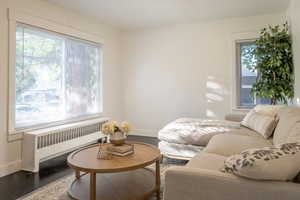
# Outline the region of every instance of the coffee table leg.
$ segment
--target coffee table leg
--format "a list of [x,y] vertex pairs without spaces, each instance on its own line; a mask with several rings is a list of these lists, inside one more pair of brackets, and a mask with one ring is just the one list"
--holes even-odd
[[90,173],[90,200],[96,200],[96,173]]
[[75,170],[75,175],[76,179],[79,179],[80,177],[80,171],[79,170]]
[[162,153],[160,160],[160,163],[163,164],[164,156]]
[[160,164],[161,160],[160,159],[156,161],[156,184],[157,190],[156,192],[157,200],[160,200],[160,187],[161,183],[160,176]]

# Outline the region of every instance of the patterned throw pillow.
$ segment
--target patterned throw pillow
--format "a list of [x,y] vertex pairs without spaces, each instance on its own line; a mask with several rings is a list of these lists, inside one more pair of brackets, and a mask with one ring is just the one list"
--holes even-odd
[[252,179],[261,180],[278,180],[285,181],[292,180],[299,173],[300,169],[300,143],[286,143],[280,145],[276,147],[267,147],[259,149],[250,149],[246,150],[239,154],[228,157],[224,162],[225,166],[221,171]]

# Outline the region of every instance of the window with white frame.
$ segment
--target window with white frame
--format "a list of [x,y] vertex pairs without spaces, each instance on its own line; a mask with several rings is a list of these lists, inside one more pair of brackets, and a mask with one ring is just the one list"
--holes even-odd
[[261,98],[255,97],[251,94],[252,85],[256,82],[256,79],[259,73],[259,72],[250,70],[256,63],[256,59],[252,52],[256,47],[255,42],[254,40],[245,40],[241,41],[237,41],[236,44],[237,66],[237,92],[236,90],[237,96],[237,107],[240,108],[250,108],[256,105],[257,104],[269,104],[270,100],[265,98]]
[[101,89],[101,45],[96,43],[75,37],[39,28],[21,23],[16,23],[15,58],[15,73],[12,77],[14,78],[14,88],[14,95],[12,108],[14,108],[12,115],[14,129],[20,129],[38,126],[42,125],[88,117],[99,114],[102,110]]

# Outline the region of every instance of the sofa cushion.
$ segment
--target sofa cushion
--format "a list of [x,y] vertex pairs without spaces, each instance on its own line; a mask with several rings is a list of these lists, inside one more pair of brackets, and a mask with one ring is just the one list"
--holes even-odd
[[234,155],[229,157],[225,160],[225,166],[222,171],[226,172],[233,173],[240,176],[252,179],[261,180],[273,180],[284,181],[293,180],[298,173],[300,169],[300,143],[286,143],[275,147],[268,147],[257,149],[249,149],[239,154]]
[[254,148],[271,147],[272,143],[268,140],[267,140],[262,137],[245,136],[241,135],[237,135],[221,134],[223,135],[218,135],[213,137],[210,141],[207,146],[204,150],[204,152],[217,154],[219,155],[226,156],[230,156],[236,154],[238,154],[247,149]]
[[168,143],[186,144],[202,146],[206,146],[210,139],[215,135],[228,132],[232,130],[240,129],[240,123],[236,122],[232,122],[224,120],[207,120],[191,118],[182,118],[174,121],[168,124],[162,129],[158,132],[158,138],[163,141],[170,142]]
[[226,158],[226,157],[219,155],[215,154],[207,153],[202,152],[191,159],[186,166],[189,167],[194,168],[198,168],[205,169],[214,170],[218,171],[224,167],[224,162]]
[[272,135],[277,123],[277,121],[275,115],[273,116],[269,116],[272,114],[265,114],[258,112],[257,113],[255,109],[252,109],[251,111],[247,113],[247,114],[241,123],[242,125],[251,129],[259,133],[264,137],[267,139],[268,138]]
[[225,115],[225,120],[237,122],[241,122],[246,115],[247,114],[241,114],[232,113]]
[[254,107],[255,112],[260,113],[258,114],[266,115],[272,117],[276,117],[279,110],[285,107],[284,105],[258,105]]
[[280,110],[279,109],[278,115],[279,121],[274,132],[273,141],[275,145],[284,143],[289,142],[300,142],[300,108],[289,106],[291,107],[286,107]]
[[225,134],[234,135],[238,135],[249,136],[258,137],[262,138],[262,135],[255,131],[246,127],[242,126],[238,129],[231,129],[230,131],[226,132],[225,133]]

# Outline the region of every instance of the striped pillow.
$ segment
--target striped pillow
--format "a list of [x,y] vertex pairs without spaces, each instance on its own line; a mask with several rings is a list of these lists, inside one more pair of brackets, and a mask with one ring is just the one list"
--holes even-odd
[[271,137],[277,124],[276,116],[273,116],[265,115],[255,111],[255,109],[252,109],[244,118],[240,125],[242,125],[251,129],[259,133],[265,138],[267,139],[267,138]]

